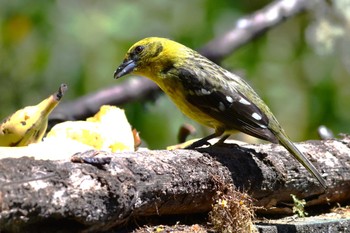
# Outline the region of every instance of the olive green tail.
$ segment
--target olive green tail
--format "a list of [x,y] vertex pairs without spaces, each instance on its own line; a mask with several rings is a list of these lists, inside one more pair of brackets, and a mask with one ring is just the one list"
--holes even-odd
[[294,144],[287,136],[282,133],[278,133],[276,136],[278,139],[281,145],[283,145],[294,157],[297,160],[315,177],[324,188],[324,189],[328,189],[327,188],[326,182],[321,175],[314,166],[303,154]]

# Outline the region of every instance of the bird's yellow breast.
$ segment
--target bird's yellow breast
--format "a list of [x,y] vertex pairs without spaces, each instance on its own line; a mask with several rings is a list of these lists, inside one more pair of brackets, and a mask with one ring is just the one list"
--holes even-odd
[[188,91],[185,91],[183,86],[181,82],[177,79],[169,78],[161,78],[156,82],[159,86],[171,99],[175,104],[185,115],[194,120],[206,126],[216,129],[220,128],[224,128],[221,122],[218,121],[187,101],[185,94]]

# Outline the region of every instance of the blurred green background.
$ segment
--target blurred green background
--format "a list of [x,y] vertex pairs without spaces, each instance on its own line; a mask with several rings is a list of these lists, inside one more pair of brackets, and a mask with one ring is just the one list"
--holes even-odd
[[[89,0],[71,1],[67,0],[47,1],[1,0],[0,15],[0,117],[4,118],[17,109],[27,105],[35,104],[56,90],[60,84],[66,82],[70,88],[64,99],[66,101],[100,89],[123,82],[114,80],[112,75],[116,67],[120,64],[127,49],[136,41],[147,36],[159,36],[171,38],[193,48],[200,48],[208,41],[233,27],[237,19],[264,6],[271,1],[237,1],[211,0],[173,1],[152,0],[98,1]],[[336,133],[348,133],[350,129],[350,48],[349,34],[350,6],[346,1],[340,0],[327,7],[324,2],[309,12],[297,16],[288,20],[240,49],[223,61],[221,65],[228,69],[241,73],[269,105],[291,138],[296,141],[317,138],[317,127],[324,124]],[[180,125],[186,122],[193,123],[179,112],[166,96],[162,96],[155,101],[129,104],[125,106],[128,118],[151,148],[158,148],[177,143],[176,135]],[[205,129],[195,124],[198,130],[196,137],[201,137]]]

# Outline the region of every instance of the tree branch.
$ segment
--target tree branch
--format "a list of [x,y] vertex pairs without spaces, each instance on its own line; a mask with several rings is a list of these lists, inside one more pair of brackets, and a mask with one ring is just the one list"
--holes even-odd
[[237,21],[233,28],[222,35],[212,40],[199,50],[200,53],[216,63],[220,63],[223,59],[242,46],[259,36],[264,32],[276,26],[293,16],[308,9],[314,5],[317,1],[293,0],[279,0],[271,3],[264,8],[259,10],[248,16],[242,18]]
[[111,163],[98,167],[86,164],[77,164],[69,162],[36,160],[30,158],[8,159],[0,159],[0,208],[0,230],[19,232],[45,228],[53,225],[58,226],[56,230],[78,229],[87,231],[108,230],[116,226],[120,227],[133,217],[198,213],[204,213],[210,210],[214,193],[218,190],[218,183],[232,184],[239,190],[247,192],[256,200],[254,205],[265,207],[264,213],[292,214],[293,202],[289,194],[295,194],[298,198],[307,200],[308,207],[348,202],[350,197],[350,137],[348,136],[340,140],[312,141],[298,144],[301,150],[313,156],[307,156],[323,174],[330,188],[325,191],[291,155],[281,146],[273,144],[250,145],[226,147],[213,147],[197,150],[151,151],[109,154],[111,153],[95,152],[101,156],[112,156]]
[[69,120],[78,120],[85,119],[95,114],[99,109],[103,105],[113,105],[120,106],[133,101],[139,101],[143,99],[148,99],[155,98],[156,95],[160,93],[159,88],[156,84],[148,79],[140,77],[134,77],[129,79],[121,84],[86,95],[79,98],[75,100],[68,102],[64,102],[57,106],[50,115],[49,120],[49,124],[53,125],[57,123]]

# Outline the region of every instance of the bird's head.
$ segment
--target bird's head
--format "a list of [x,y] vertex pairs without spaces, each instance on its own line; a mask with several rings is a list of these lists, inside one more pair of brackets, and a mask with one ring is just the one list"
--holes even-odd
[[119,78],[127,74],[132,73],[147,76],[151,78],[150,76],[152,76],[163,69],[172,65],[174,57],[179,57],[179,54],[185,47],[171,40],[163,38],[154,37],[150,37],[141,40],[135,43],[128,51],[122,64],[118,67],[114,73],[114,78],[118,79]]

